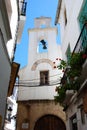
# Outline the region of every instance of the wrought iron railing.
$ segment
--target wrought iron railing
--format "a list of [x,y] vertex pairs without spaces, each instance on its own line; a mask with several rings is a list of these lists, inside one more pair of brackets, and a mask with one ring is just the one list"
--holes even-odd
[[26,12],[27,2],[22,2],[21,15],[25,16],[26,14]]
[[78,52],[85,51],[83,52],[87,54],[87,23],[84,24],[78,39],[77,42],[73,51],[73,53]]

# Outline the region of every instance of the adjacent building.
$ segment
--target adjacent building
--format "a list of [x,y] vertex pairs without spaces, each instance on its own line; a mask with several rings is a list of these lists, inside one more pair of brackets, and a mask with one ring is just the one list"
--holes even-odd
[[66,117],[62,107],[58,104],[56,105],[54,101],[54,97],[56,94],[55,89],[59,82],[59,80],[62,74],[62,72],[56,68],[56,62],[59,63],[58,57],[59,58],[61,58],[61,46],[57,43],[56,38],[57,40],[57,28],[55,27],[51,27],[51,18],[49,17],[38,17],[40,18],[35,18],[35,27],[31,29],[28,30],[29,39],[28,58],[28,64],[24,67],[20,69],[19,74],[19,82],[18,101],[18,105],[17,124],[17,130],[23,130],[28,129],[33,130],[46,129],[44,130],[51,129],[49,130],[56,129],[66,130],[65,123]]
[[[59,0],[58,6],[56,14],[55,25],[60,24],[61,32],[61,44],[62,50],[63,60],[67,60],[65,61],[69,62],[71,53],[72,55],[78,53],[83,53],[82,57],[79,58],[81,58],[80,60],[81,62],[83,57],[84,59],[85,59],[83,64],[82,62],[82,69],[81,74],[79,77],[75,77],[76,79],[78,78],[80,82],[78,91],[74,91],[74,93],[69,93],[69,90],[68,93],[66,95],[65,102],[64,102],[66,105],[67,106],[65,110],[66,114],[66,124],[67,130],[86,130],[87,128],[87,90],[87,1],[85,0],[80,0],[82,1],[76,0],[78,1],[68,0]],[[78,70],[80,65],[80,64],[78,66]],[[74,85],[73,88],[75,87]]]
[[[19,64],[15,63],[13,63],[14,55],[16,47],[17,39],[17,35],[20,36],[22,32],[18,34],[18,25],[20,25],[19,20],[22,21],[22,26],[20,27],[23,27],[23,23],[25,22],[25,18],[26,6],[23,6],[25,2],[24,1],[19,1],[19,2],[16,0],[17,1],[7,0],[1,0],[0,3],[0,73],[1,77],[0,86],[0,105],[1,103],[0,110],[0,129],[4,129],[4,125],[6,109],[6,102],[8,103],[13,90],[12,86],[13,87],[14,86],[13,83],[15,81],[17,74],[16,72],[18,72]],[[21,6],[20,6],[22,10],[19,10],[19,3],[21,2]],[[12,72],[13,69],[15,73]],[[21,18],[20,15],[23,15]],[[11,85],[11,89],[10,87]],[[9,92],[9,96],[8,94]],[[8,95],[8,99],[7,97]]]

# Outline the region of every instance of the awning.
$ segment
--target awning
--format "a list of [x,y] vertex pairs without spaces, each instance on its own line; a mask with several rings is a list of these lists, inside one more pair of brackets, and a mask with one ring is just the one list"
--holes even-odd
[[8,96],[11,96],[13,91],[14,86],[17,75],[18,77],[18,73],[20,65],[20,64],[13,62],[11,68],[11,73],[9,86],[8,91]]

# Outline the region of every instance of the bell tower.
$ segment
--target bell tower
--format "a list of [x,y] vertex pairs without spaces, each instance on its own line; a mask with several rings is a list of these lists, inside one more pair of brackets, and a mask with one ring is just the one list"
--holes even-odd
[[[53,27],[51,27],[51,18],[47,17],[41,17],[35,19],[35,26],[33,29],[29,29],[28,31],[29,37],[29,41],[28,58],[28,62],[27,66],[21,69],[20,68],[19,77],[20,77],[19,84],[18,106],[18,114],[19,116],[17,124],[18,126],[18,130],[21,128],[27,127],[27,129],[34,130],[41,128],[42,129],[43,128],[53,130],[53,126],[54,126],[56,125],[57,118],[58,120],[58,125],[56,129],[62,128],[60,129],[65,130],[65,124],[64,126],[65,118],[65,114],[63,111],[63,109],[59,104],[55,105],[54,98],[54,97],[56,94],[55,90],[56,86],[57,85],[58,85],[60,81],[61,71],[60,71],[55,67],[56,65],[55,61],[57,61],[59,61],[55,59],[61,58],[61,51],[60,44],[59,46],[56,42],[57,34],[57,28]],[[58,116],[57,117],[55,120],[55,123],[54,120],[54,115]],[[40,124],[46,124],[46,127],[44,127]],[[46,118],[46,122],[42,122],[45,121],[44,118]],[[37,128],[37,123],[35,122],[38,122],[38,126]],[[54,125],[52,126],[49,124],[53,124]],[[58,66],[58,62],[57,63]],[[21,120],[20,118],[21,116]]]
[[[56,68],[54,68],[54,64],[53,63],[58,57],[61,58],[61,51],[60,44],[59,46],[56,42],[57,34],[57,28],[55,27],[51,27],[51,18],[49,17],[41,17],[39,18],[35,18],[35,26],[33,29],[29,29],[28,31],[29,37],[29,44],[28,59],[28,63],[26,67],[20,70],[20,78],[21,80],[25,80],[27,85],[32,87],[27,88],[27,92],[26,90],[24,91],[23,92],[21,90],[19,93],[19,99],[54,99],[55,91],[55,84],[59,83],[59,79],[61,75],[60,76],[61,72]],[[41,84],[41,87],[38,87],[40,86]],[[44,87],[42,87],[43,86],[44,84]],[[58,76],[59,74],[59,78]],[[22,92],[22,94],[20,93]],[[49,87],[50,86],[52,87]],[[48,91],[50,92],[47,92]]]

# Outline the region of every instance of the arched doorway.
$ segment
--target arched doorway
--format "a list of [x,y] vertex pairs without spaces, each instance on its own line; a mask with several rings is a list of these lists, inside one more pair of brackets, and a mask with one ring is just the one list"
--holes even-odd
[[35,125],[34,130],[66,130],[66,128],[64,123],[61,119],[56,116],[52,115],[46,115],[42,117],[38,120],[37,121]]

